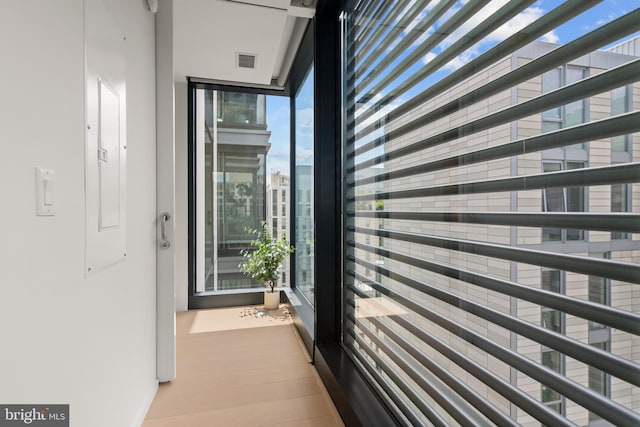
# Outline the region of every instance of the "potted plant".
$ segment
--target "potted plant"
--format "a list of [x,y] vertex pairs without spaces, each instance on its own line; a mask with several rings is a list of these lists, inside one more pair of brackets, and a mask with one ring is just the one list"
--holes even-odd
[[245,257],[245,261],[239,266],[241,272],[253,278],[265,283],[270,289],[266,290],[264,296],[264,305],[266,310],[276,309],[279,307],[280,293],[275,287],[278,281],[283,263],[286,257],[294,252],[294,247],[287,242],[283,233],[279,241],[273,238],[271,231],[267,222],[263,221],[259,230],[247,229],[248,233],[256,235],[256,239],[251,241],[250,245],[256,249],[244,249],[239,252]]

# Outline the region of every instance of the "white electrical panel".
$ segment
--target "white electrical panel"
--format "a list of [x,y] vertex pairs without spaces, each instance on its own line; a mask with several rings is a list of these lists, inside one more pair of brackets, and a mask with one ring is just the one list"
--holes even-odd
[[99,199],[99,231],[120,226],[120,147],[120,122],[119,118],[120,108],[119,94],[105,82],[100,79],[99,84],[99,111],[98,160],[99,178],[98,183]]
[[103,2],[99,1],[85,2],[86,80],[85,187],[86,209],[86,260],[85,273],[89,275],[125,259],[127,234],[126,223],[126,192],[127,186],[126,163],[126,107],[125,38]]

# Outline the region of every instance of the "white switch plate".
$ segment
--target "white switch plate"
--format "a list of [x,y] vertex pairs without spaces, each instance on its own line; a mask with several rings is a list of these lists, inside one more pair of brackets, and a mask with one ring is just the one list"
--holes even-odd
[[55,171],[36,167],[36,205],[37,215],[42,216],[51,216],[55,215],[55,188],[56,182],[55,175]]

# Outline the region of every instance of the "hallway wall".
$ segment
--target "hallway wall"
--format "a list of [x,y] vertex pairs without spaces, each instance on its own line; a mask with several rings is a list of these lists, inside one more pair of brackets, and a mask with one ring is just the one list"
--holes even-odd
[[[145,9],[143,0],[103,0],[127,37],[127,177],[127,260],[85,278],[84,88],[83,0],[0,0],[0,131],[0,211],[2,244],[0,248],[0,403],[70,404],[71,426],[113,427],[139,425],[156,389],[155,322],[155,60],[154,17]],[[56,170],[57,178],[55,191],[56,215],[52,217],[36,217],[35,166]]]

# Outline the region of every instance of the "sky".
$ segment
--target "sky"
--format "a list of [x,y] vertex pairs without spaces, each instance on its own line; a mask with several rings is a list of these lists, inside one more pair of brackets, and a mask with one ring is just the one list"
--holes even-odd
[[290,141],[290,102],[288,97],[282,96],[268,95],[266,108],[268,129],[271,133],[270,141],[271,147],[267,156],[267,174],[274,172],[281,172],[286,175],[290,175],[289,163],[290,151],[289,143]]
[[[286,175],[290,175],[290,102],[289,97],[269,95],[267,99],[267,121],[268,129],[271,133],[270,141],[271,147],[267,156],[267,173],[280,172]],[[313,161],[313,131],[314,127],[313,110],[313,69],[311,69],[303,85],[296,96],[296,139],[298,143],[296,149],[296,164],[302,164],[311,165]]]
[[[492,0],[452,34],[428,51],[419,47],[438,27],[466,4],[469,0],[461,0],[420,37],[411,43],[411,46],[387,67],[378,67],[382,58],[378,58],[369,68],[383,71],[377,77],[360,89],[355,98],[365,95],[370,101],[357,115],[372,103],[387,96],[389,92],[406,81],[418,71],[423,69],[445,49],[459,40],[464,35],[509,2],[509,0]],[[440,67],[434,72],[403,92],[394,94],[393,99],[367,120],[358,120],[357,130],[373,122],[386,113],[472,60],[484,52],[565,2],[560,0],[540,0],[534,2],[528,7],[498,29]],[[549,33],[543,35],[539,40],[561,44],[565,44],[596,28],[640,7],[640,0],[604,0]],[[419,53],[420,60],[416,60],[410,67],[383,88],[375,86],[385,75],[401,61],[414,52]],[[427,6],[402,33],[394,43],[386,49],[387,54],[402,39],[409,36],[411,29],[421,22],[438,2],[434,1]],[[377,136],[371,133],[368,138],[359,140],[358,144],[367,142]],[[357,83],[363,80],[369,71],[355,78]],[[640,33],[636,33],[627,37],[632,38]]]
[[[518,15],[460,55],[449,62],[439,71],[398,97],[389,107],[390,109],[415,95],[428,85],[441,79],[509,36],[543,16],[564,1],[558,0],[538,0]],[[640,7],[640,0],[604,0],[592,8],[540,38],[540,40],[555,43],[564,44],[631,11]],[[267,158],[267,173],[279,171],[289,175],[289,99],[285,97],[269,96],[267,100],[267,119],[268,127],[271,132],[271,148]],[[422,54],[420,59],[386,88],[373,97],[374,101],[383,97],[390,87],[395,87],[432,60],[442,51],[501,7],[510,0],[493,0],[477,13],[458,30],[430,51]],[[299,138],[305,140],[298,149],[297,163],[310,164],[312,160],[313,104],[312,84],[307,83],[298,94],[299,111],[295,112],[299,125],[296,131]],[[470,0],[461,0],[436,23],[437,27]],[[407,28],[398,38],[397,43],[431,10],[428,6]],[[417,47],[431,34],[428,30],[412,44],[412,49]],[[411,49],[390,64],[392,68],[410,53]],[[363,93],[379,81],[379,76],[364,88]],[[360,125],[364,126],[372,120],[368,120]],[[626,38],[633,38],[637,33]],[[377,135],[373,134],[369,138],[373,138]],[[388,49],[393,49],[393,43]],[[372,64],[377,65],[378,60]]]

